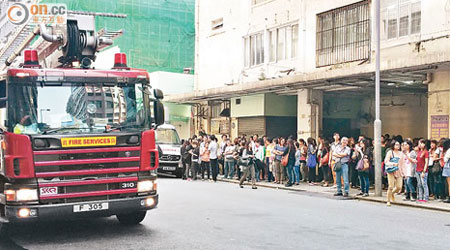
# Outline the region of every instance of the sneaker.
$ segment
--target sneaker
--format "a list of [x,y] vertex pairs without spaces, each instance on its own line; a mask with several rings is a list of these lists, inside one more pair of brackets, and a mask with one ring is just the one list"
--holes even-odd
[[252,189],[257,189],[257,187],[256,186],[252,186]]
[[289,183],[288,183],[284,186],[287,187],[291,187],[293,185]]
[[341,193],[335,193],[334,196],[343,196],[343,194]]
[[411,198],[410,201],[413,202],[416,200],[413,198]]
[[370,196],[369,195],[368,193],[365,193],[361,196],[366,197]]
[[450,198],[448,198],[448,199],[443,202],[445,203],[450,203]]
[[350,194],[346,193],[342,196],[345,197],[349,197],[349,195]]
[[389,202],[387,202],[387,206],[391,206],[391,203]]
[[411,199],[409,197],[405,197],[404,196],[403,201],[407,201]]
[[242,185],[240,185],[240,188],[244,188],[244,186]]
[[357,196],[364,196],[364,194],[365,193],[361,192],[356,195]]

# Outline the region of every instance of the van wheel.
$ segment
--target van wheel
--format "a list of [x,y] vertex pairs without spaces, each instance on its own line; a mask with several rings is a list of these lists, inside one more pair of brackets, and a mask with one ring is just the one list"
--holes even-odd
[[136,212],[124,214],[117,214],[116,216],[120,223],[124,225],[136,225],[141,223],[144,219],[147,211],[138,211]]

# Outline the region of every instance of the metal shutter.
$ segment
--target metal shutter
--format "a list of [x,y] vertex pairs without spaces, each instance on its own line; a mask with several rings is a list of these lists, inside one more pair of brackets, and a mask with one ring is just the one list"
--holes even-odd
[[238,135],[241,136],[244,134],[247,135],[252,135],[257,134],[261,136],[266,134],[266,130],[265,117],[261,116],[262,117],[246,117],[238,118]]

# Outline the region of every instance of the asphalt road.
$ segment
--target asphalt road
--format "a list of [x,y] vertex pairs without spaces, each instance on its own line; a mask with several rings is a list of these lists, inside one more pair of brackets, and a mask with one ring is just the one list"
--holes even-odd
[[352,200],[334,199],[306,192],[293,192],[261,188],[252,191],[248,186],[244,189],[239,189],[237,185],[227,183],[189,182],[176,179],[160,179],[159,185],[160,201],[159,208],[149,212],[142,225],[130,227],[121,226],[114,217],[69,222],[47,223],[39,223],[10,227],[8,231],[2,233],[0,240],[0,249],[77,249],[184,249],[319,249],[434,249],[450,249],[450,214],[419,209],[392,206],[388,207],[383,204]]

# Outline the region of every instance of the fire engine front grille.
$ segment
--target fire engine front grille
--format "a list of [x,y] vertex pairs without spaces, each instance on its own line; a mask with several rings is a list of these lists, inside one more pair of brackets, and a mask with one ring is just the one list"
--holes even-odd
[[104,200],[118,198],[133,197],[137,196],[137,184],[140,159],[140,147],[118,147],[114,148],[102,148],[63,150],[34,151],[34,158],[35,172],[38,182],[41,203],[52,203],[50,204]]

